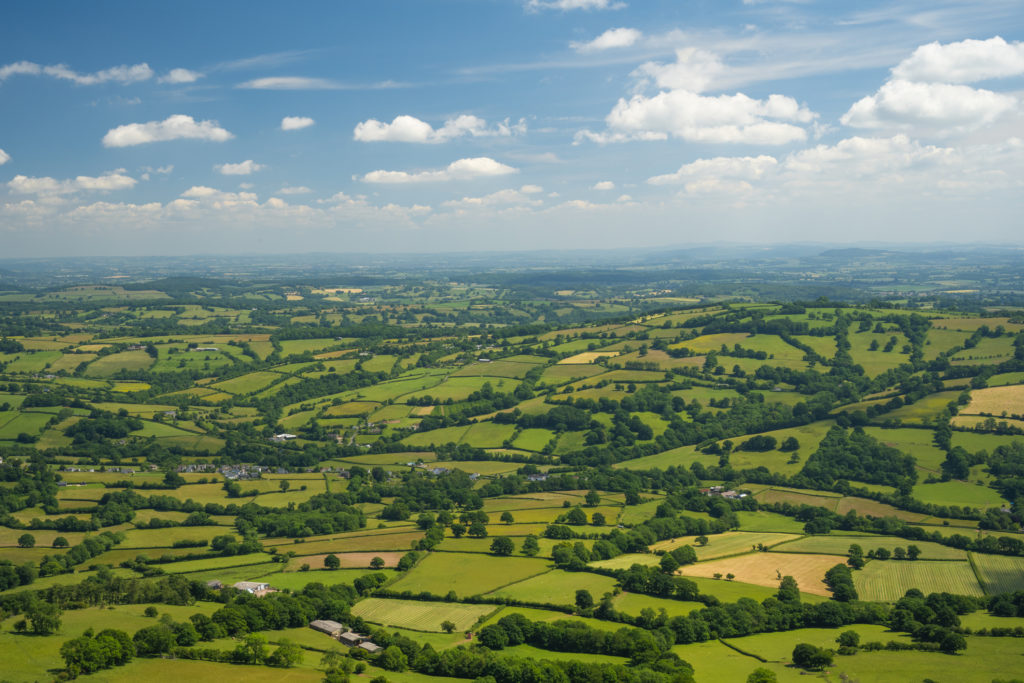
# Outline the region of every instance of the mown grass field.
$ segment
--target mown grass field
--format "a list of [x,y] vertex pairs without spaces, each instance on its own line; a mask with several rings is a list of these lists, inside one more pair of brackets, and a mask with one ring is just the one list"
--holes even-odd
[[911,588],[917,588],[926,594],[933,592],[947,592],[962,595],[982,596],[983,593],[973,570],[968,562],[945,561],[941,562],[918,561],[872,560],[861,570],[854,572],[854,583],[861,599],[893,602],[902,597]]
[[898,547],[905,548],[909,545],[916,545],[921,551],[920,560],[964,560],[968,557],[965,551],[935,543],[910,541],[904,539],[885,536],[863,536],[845,535],[839,536],[829,535],[827,536],[809,536],[790,542],[784,543],[773,548],[774,552],[819,553],[846,557],[851,544],[859,544],[865,554],[870,550],[881,548],[891,551]]
[[1006,593],[1024,590],[1024,558],[972,553],[971,560],[976,569],[977,575],[988,594]]
[[427,592],[442,596],[453,590],[460,598],[487,593],[546,571],[548,567],[546,560],[517,557],[500,557],[480,554],[432,553],[388,588],[397,591]]
[[479,620],[497,609],[494,605],[470,605],[456,603],[367,598],[353,606],[352,614],[373,623],[422,631],[442,632],[441,624],[447,620],[455,624],[455,630],[466,631]]
[[649,546],[652,551],[663,550],[667,552],[687,544],[693,547],[700,561],[744,553],[755,552],[755,545],[762,544],[769,547],[797,539],[799,535],[791,534],[756,532],[744,532],[740,531],[709,535],[709,541],[707,545],[701,546],[696,543],[696,536],[681,537],[659,542]]

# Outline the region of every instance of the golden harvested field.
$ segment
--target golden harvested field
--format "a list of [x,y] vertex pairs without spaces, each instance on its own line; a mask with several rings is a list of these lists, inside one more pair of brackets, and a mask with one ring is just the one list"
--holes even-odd
[[1007,416],[1024,415],[1024,385],[1011,385],[970,391],[971,402],[960,411],[966,414],[988,414],[998,417],[1005,413]]
[[773,588],[779,585],[779,574],[793,576],[797,582],[801,591],[818,595],[830,595],[822,579],[826,571],[837,564],[842,563],[842,559],[835,556],[814,554],[778,553],[753,553],[745,555],[689,565],[680,568],[679,573],[685,576],[712,578],[718,572],[724,577],[730,573],[735,574],[735,581]]
[[[365,552],[361,553],[334,553],[339,560],[341,569],[370,569],[370,562],[375,557],[379,557],[385,561],[385,567],[395,567],[400,559],[406,553],[402,552]],[[329,553],[299,556],[290,560],[283,571],[299,571],[304,564],[308,564],[311,569],[324,569],[324,561]]]
[[592,352],[582,352],[558,361],[559,365],[582,364],[592,364],[601,358],[618,356],[620,352],[614,351],[596,351]]
[[691,545],[695,550],[700,561],[749,552],[754,552],[754,545],[763,544],[770,547],[783,542],[790,541],[800,538],[801,534],[735,532],[727,532],[708,536],[709,542],[705,547],[698,546],[694,536],[682,537],[659,542],[650,546],[651,551],[671,551],[683,545]]

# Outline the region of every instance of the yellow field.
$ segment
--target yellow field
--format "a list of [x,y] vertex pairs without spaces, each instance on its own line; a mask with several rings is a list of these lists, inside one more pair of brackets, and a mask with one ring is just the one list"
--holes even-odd
[[720,573],[723,577],[730,573],[735,574],[735,581],[775,588],[779,583],[779,574],[793,576],[797,582],[801,591],[818,595],[830,595],[822,579],[826,571],[844,560],[835,556],[809,554],[769,553],[753,553],[745,555],[684,566],[680,570],[681,575],[713,578],[716,573]]
[[595,351],[591,352],[582,352],[558,361],[558,364],[564,365],[575,364],[591,364],[602,358],[609,357],[613,357],[620,354],[616,351]]
[[1024,414],[1024,385],[1012,385],[975,390],[970,392],[971,400],[969,404],[963,408],[961,412],[967,414],[988,414],[998,417],[1002,415],[1012,416]]

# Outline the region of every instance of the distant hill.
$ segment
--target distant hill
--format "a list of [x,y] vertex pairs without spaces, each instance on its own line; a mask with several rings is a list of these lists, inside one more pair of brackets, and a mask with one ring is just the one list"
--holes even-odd
[[855,248],[843,248],[839,249],[832,249],[826,250],[818,254],[819,257],[826,258],[856,258],[873,257],[889,255],[900,253],[881,249]]

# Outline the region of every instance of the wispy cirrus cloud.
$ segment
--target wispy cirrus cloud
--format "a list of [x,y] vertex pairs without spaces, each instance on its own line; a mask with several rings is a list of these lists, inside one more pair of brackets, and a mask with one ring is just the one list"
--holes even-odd
[[125,85],[144,81],[153,77],[154,72],[145,62],[133,65],[119,65],[91,73],[80,73],[63,64],[49,65],[42,65],[27,61],[20,61],[0,67],[0,83],[13,75],[47,76],[62,80],[71,81],[78,85],[94,85],[110,82],[115,82]]

